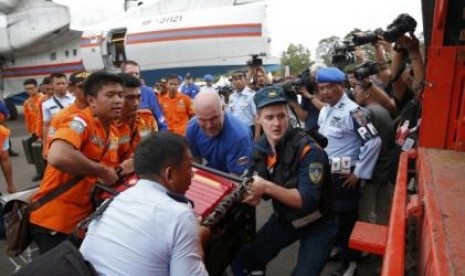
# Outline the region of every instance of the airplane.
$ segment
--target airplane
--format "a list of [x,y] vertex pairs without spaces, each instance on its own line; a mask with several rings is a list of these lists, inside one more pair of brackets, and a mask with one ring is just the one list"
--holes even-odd
[[[100,17],[91,17],[85,12],[72,12],[78,1],[12,0],[0,0],[0,57],[1,69],[0,87],[5,98],[23,91],[22,82],[27,78],[35,78],[39,80],[53,72],[71,73],[78,70],[95,71],[99,70],[118,71],[119,65],[125,60],[134,60],[140,63],[142,76],[148,85],[155,83],[160,78],[174,73],[182,76],[189,72],[193,76],[201,77],[205,74],[223,74],[237,68],[244,68],[251,55],[260,55],[267,70],[272,71],[279,69],[278,59],[271,57],[270,50],[271,39],[266,21],[266,6],[264,1],[237,1],[227,0],[211,1],[167,0],[138,2],[129,0],[124,1],[124,5],[117,5],[114,0],[93,2],[107,2],[110,12],[100,13]],[[86,6],[86,11],[92,11],[92,6]]]

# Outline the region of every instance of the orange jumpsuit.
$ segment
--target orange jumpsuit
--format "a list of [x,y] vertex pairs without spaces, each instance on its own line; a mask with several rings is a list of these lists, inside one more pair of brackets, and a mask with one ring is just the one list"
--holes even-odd
[[49,147],[58,126],[62,124],[65,119],[72,115],[78,113],[81,109],[75,104],[77,103],[73,103],[62,110],[53,117],[50,123],[50,126],[48,131],[48,135],[44,142],[43,147],[43,157],[46,158],[48,153]]
[[[129,143],[120,143],[119,138],[120,134],[115,125],[111,125],[108,135],[97,117],[96,118],[90,109],[86,108],[79,113],[66,118],[61,125],[59,125],[52,140],[64,140],[80,151],[88,158],[99,162],[111,167],[117,167],[129,154]],[[67,234],[71,233],[77,223],[92,213],[92,207],[90,197],[90,193],[97,180],[95,176],[87,176],[69,190],[31,213],[30,222],[37,225],[63,233]],[[73,175],[61,171],[52,166],[47,166],[42,183],[40,185],[38,193],[34,195],[32,200],[35,201],[51,191],[53,189],[74,177]],[[104,150],[106,144],[109,144],[108,148],[103,157],[101,156]]]
[[39,123],[39,117],[41,117],[41,105],[42,99],[45,95],[38,93],[37,95],[29,97],[24,103],[24,113],[26,128],[29,134],[35,134],[39,137],[39,133],[36,132],[43,127],[38,128],[37,124]]
[[170,131],[184,136],[185,134],[190,117],[194,116],[194,112],[192,104],[190,97],[179,92],[177,92],[174,98],[170,98],[169,93],[165,93],[164,95],[160,95],[159,99],[160,105],[161,105]]
[[121,142],[130,141],[131,149],[131,153],[135,153],[134,152],[137,146],[140,143],[141,139],[152,133],[158,132],[158,127],[155,119],[151,111],[147,109],[139,109],[133,126],[128,126],[127,124],[120,122],[117,123],[118,130],[122,133],[128,133],[128,136],[120,136]]
[[2,125],[0,125],[0,150],[3,151],[3,146],[6,140],[7,142],[8,140],[10,135],[10,131],[9,129]]

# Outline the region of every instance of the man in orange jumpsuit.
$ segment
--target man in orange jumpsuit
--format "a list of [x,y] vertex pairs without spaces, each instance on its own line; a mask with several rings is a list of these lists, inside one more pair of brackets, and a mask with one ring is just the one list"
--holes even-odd
[[32,78],[30,79],[26,79],[23,83],[24,88],[27,93],[29,97],[24,103],[24,113],[26,128],[29,134],[36,137],[40,137],[36,130],[40,129],[37,127],[38,119],[40,115],[41,111],[41,102],[43,95],[39,91],[37,81]]
[[142,138],[158,131],[158,127],[155,119],[152,113],[149,109],[139,109],[141,93],[140,89],[141,83],[139,79],[129,74],[122,73],[118,75],[123,79],[123,87],[124,103],[122,115],[118,122],[118,129],[129,128],[129,137],[121,137],[121,139],[128,139],[130,142],[132,154]]
[[[23,86],[29,97],[24,103],[24,113],[26,128],[30,136],[26,141],[28,145],[25,150],[30,151],[29,155],[33,156],[33,153],[31,151],[31,144],[37,140],[38,138],[42,136],[41,130],[42,126],[38,127],[38,123],[41,122],[42,112],[41,108],[43,99],[45,96],[41,93],[39,91],[38,85],[36,80],[32,78],[27,79],[23,82]],[[43,160],[39,160],[33,157],[34,162],[37,173],[37,175],[32,178],[32,181],[37,181],[41,179],[43,174],[43,170],[41,169],[41,165],[35,162],[43,162]]]
[[192,104],[190,97],[183,94],[178,91],[179,85],[179,77],[176,75],[172,75],[167,78],[168,84],[168,93],[161,95],[159,100],[165,115],[168,125],[169,131],[176,133],[180,135],[185,136],[186,131],[188,122],[190,118],[194,116],[194,112]]
[[118,179],[117,171],[130,174],[133,170],[133,164],[131,159],[127,159],[130,152],[129,143],[120,143],[120,134],[113,122],[116,118],[120,117],[123,107],[123,91],[121,78],[114,74],[103,72],[96,72],[88,77],[84,84],[84,91],[89,107],[67,118],[57,128],[51,142],[48,154],[48,161],[50,165],[46,169],[43,181],[40,185],[38,193],[34,195],[32,201],[34,202],[53,191],[58,187],[77,177],[83,177],[73,187],[40,207],[30,214],[30,233],[32,238],[38,246],[41,253],[48,251],[67,238],[79,221],[91,214],[92,210],[90,195],[92,189],[97,181],[110,185],[114,184]]

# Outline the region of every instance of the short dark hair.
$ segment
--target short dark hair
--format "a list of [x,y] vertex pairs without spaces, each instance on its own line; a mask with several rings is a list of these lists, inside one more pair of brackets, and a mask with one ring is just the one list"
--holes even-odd
[[53,78],[63,78],[67,79],[66,75],[63,73],[59,72],[55,72],[51,74],[50,77],[52,80],[53,82]]
[[126,73],[119,73],[118,76],[122,79],[123,85],[124,87],[131,88],[138,88],[142,85],[141,81],[137,78],[133,76]]
[[51,81],[52,81],[50,76],[47,76],[46,78],[45,76],[42,82],[42,84],[46,85],[51,83]]
[[232,75],[238,75],[239,74],[245,77],[246,76],[246,72],[243,70],[242,70],[238,69],[240,70],[235,70]]
[[37,81],[35,81],[37,80],[33,78],[29,78],[25,80],[24,79],[23,86],[31,84],[37,87],[38,85]]
[[135,61],[133,60],[125,60],[127,61],[123,61],[120,66],[120,68],[123,72],[124,70],[127,65],[131,65],[139,67],[141,66]]
[[155,175],[160,176],[163,169],[167,166],[177,167],[182,162],[185,157],[185,152],[190,148],[185,137],[169,132],[158,132],[143,139],[135,150],[134,161],[134,168],[136,173],[141,176],[146,175]]
[[85,80],[84,85],[84,95],[87,96],[96,96],[98,92],[102,89],[103,86],[111,84],[118,84],[123,85],[123,81],[122,80],[119,76],[115,74],[102,71],[98,71],[98,72],[93,73]]
[[180,79],[179,76],[175,74],[172,74],[168,76],[167,79],[168,80],[173,79],[177,79],[179,83]]

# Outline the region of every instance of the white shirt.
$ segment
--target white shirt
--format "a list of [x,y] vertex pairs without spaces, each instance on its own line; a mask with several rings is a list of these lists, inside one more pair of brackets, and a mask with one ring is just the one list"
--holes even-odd
[[351,113],[359,108],[357,104],[349,99],[344,92],[341,98],[334,106],[326,105],[320,110],[318,121],[319,128],[319,132],[325,136],[328,140],[328,144],[325,149],[330,159],[344,157],[349,157],[355,167],[354,173],[357,177],[365,179],[371,179],[372,173],[377,160],[381,145],[381,141],[377,134],[372,138],[364,140],[360,137],[360,131],[354,123]]
[[63,107],[64,108],[70,105],[75,102],[75,97],[69,93],[67,92],[63,97],[59,97],[55,95],[51,98],[43,102],[42,106],[43,122],[50,122],[53,117],[60,111],[62,110],[55,101],[54,98],[60,103]]
[[146,180],[139,180],[136,186],[127,190],[116,197],[104,213],[100,219],[92,222],[89,226],[88,231],[80,249],[86,260],[92,263],[99,275],[158,275],[162,276],[169,275],[208,275],[199,253],[199,244],[198,225],[192,209],[187,204],[178,202],[167,195],[167,189],[158,183]]
[[253,100],[255,92],[246,86],[241,92],[236,90],[230,95],[227,110],[230,114],[237,118],[241,121],[247,126],[254,126],[255,124],[256,108],[255,104]]
[[200,87],[200,91],[199,93],[211,92],[218,93],[218,92],[217,88],[213,87],[214,86],[209,87],[205,85]]

